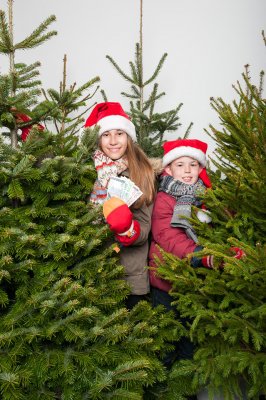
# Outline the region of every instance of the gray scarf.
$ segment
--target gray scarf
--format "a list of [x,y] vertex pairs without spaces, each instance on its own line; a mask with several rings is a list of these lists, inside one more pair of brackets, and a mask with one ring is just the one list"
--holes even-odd
[[198,239],[195,231],[188,220],[188,218],[191,218],[191,206],[194,205],[200,207],[202,203],[201,200],[205,192],[206,187],[200,178],[195,184],[187,184],[175,179],[174,180],[172,176],[166,175],[162,176],[159,187],[159,191],[162,191],[170,195],[176,199],[176,204],[174,208],[171,224],[172,227],[177,227],[185,229],[187,236],[192,239],[196,243],[198,243]]

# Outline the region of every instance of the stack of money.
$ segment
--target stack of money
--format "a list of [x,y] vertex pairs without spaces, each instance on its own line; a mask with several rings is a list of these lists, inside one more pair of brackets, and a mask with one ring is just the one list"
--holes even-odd
[[143,194],[141,190],[130,179],[125,177],[111,177],[108,184],[107,193],[107,200],[111,198],[112,197],[117,197],[125,202],[129,207]]

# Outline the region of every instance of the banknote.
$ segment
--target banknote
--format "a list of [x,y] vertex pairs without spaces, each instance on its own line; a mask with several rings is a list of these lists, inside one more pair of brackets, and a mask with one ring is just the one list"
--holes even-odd
[[121,199],[129,206],[131,206],[143,193],[135,183],[128,178],[126,177],[111,177],[108,184],[107,193],[107,199],[111,198],[112,197],[117,197]]

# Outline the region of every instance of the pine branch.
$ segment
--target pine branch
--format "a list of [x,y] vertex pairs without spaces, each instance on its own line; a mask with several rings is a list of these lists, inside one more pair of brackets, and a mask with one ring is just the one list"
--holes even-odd
[[12,38],[11,38],[8,26],[8,22],[7,24],[5,13],[1,10],[0,11],[0,52],[5,53],[3,54],[8,54],[12,51],[14,50],[12,46]]
[[52,31],[45,34],[43,34],[48,28],[50,24],[56,20],[56,18],[53,14],[52,16],[48,17],[45,21],[41,23],[39,27],[32,32],[29,36],[22,41],[14,45],[14,50],[23,49],[28,49],[33,48],[37,46],[51,38],[53,36],[57,35],[57,31]]
[[113,59],[113,58],[108,55],[106,57],[112,64],[115,68],[120,74],[122,76],[129,82],[131,82],[133,84],[135,83],[133,79],[130,76],[126,75],[118,65]]
[[158,75],[163,65],[168,54],[166,53],[164,53],[164,54],[160,60],[157,67],[156,68],[153,74],[148,80],[144,82],[143,86],[146,86],[154,80]]

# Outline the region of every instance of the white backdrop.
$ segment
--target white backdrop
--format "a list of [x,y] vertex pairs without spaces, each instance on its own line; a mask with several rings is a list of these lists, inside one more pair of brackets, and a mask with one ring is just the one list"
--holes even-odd
[[[203,130],[211,123],[218,127],[219,119],[210,106],[210,97],[221,97],[227,102],[236,97],[232,84],[241,79],[245,64],[250,64],[251,76],[254,83],[258,83],[260,70],[265,70],[266,49],[260,32],[266,29],[266,0],[143,0],[143,29],[144,79],[149,78],[164,52],[169,54],[157,80],[160,90],[166,92],[166,96],[157,103],[157,111],[166,111],[182,102],[183,106],[180,113],[181,126],[176,135],[171,134],[171,139],[181,136],[191,121],[195,122],[190,137],[197,137],[210,143],[210,154],[213,149],[213,143]],[[127,100],[120,95],[121,91],[128,91],[129,86],[105,57],[107,54],[112,56],[124,71],[129,72],[129,61],[134,59],[135,43],[139,41],[139,0],[61,0],[14,0],[14,38],[16,42],[22,39],[31,32],[49,15],[55,14],[58,20],[50,26],[58,31],[58,35],[46,43],[35,49],[17,53],[16,62],[26,62],[41,61],[41,78],[45,88],[59,88],[59,82],[62,77],[62,62],[65,52],[68,57],[68,84],[75,82],[79,85],[96,76],[101,76],[101,86],[105,91],[110,101],[119,101],[127,108]],[[2,57],[0,63],[0,70],[3,74],[7,68],[7,59]],[[7,11],[7,0],[0,0],[0,8]],[[93,100],[102,101],[100,93]]]

